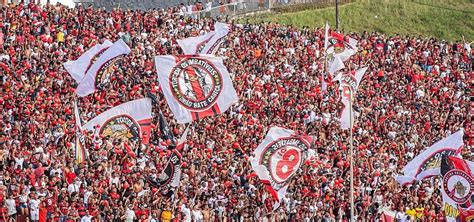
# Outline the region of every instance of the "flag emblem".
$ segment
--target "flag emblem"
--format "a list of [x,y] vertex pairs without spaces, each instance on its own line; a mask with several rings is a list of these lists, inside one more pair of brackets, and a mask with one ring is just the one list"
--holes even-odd
[[96,80],[95,84],[96,88],[101,89],[106,85],[109,78],[113,73],[113,72],[115,69],[115,64],[122,60],[125,56],[126,55],[119,55],[119,56],[112,58],[104,63],[99,69],[97,73]]
[[223,88],[223,81],[222,76],[218,69],[213,64],[213,63],[203,58],[191,57],[182,60],[174,66],[169,77],[169,82],[172,94],[181,105],[190,110],[196,111],[200,111],[208,109],[215,104]]
[[139,125],[134,119],[127,115],[119,115],[114,117],[113,117],[106,121],[99,130],[99,134],[105,137],[110,137],[114,138],[123,139],[137,140],[140,136],[141,131]]
[[[284,182],[288,181],[289,178],[295,174],[297,170],[301,167],[303,160],[302,151],[309,149],[309,144],[300,138],[296,137],[285,137],[277,140],[273,142],[264,148],[262,155],[259,161],[260,165],[266,166],[269,170],[271,179],[276,183],[276,186],[284,186]],[[276,188],[280,190],[280,187]]]
[[456,148],[446,148],[435,153],[423,161],[418,169],[417,174],[424,171],[428,170],[435,169],[439,168],[441,165],[441,161],[443,157],[452,156],[453,156],[457,153]]
[[463,171],[454,169],[446,173],[443,178],[443,188],[445,193],[453,200],[458,204],[463,204],[470,200],[472,193],[474,190],[474,182],[470,175]]

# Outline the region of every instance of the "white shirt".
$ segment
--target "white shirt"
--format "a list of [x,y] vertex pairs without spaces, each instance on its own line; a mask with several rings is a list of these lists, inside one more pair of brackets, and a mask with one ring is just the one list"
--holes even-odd
[[94,216],[86,215],[81,218],[81,222],[91,222],[91,220],[93,217]]
[[193,210],[192,213],[194,220],[198,222],[203,221],[203,216],[201,212],[202,211],[197,210]]
[[126,215],[126,221],[129,222],[133,222],[133,221],[136,217],[135,212],[132,210],[127,208]]
[[189,208],[188,209],[184,203],[181,208],[181,211],[184,215],[183,221],[187,222],[191,222],[191,212]]
[[33,211],[39,211],[39,208],[40,200],[36,199],[31,199],[29,202],[30,209]]
[[9,216],[14,214],[17,213],[15,204],[15,200],[13,199],[7,199],[6,202],[7,209],[7,213]]

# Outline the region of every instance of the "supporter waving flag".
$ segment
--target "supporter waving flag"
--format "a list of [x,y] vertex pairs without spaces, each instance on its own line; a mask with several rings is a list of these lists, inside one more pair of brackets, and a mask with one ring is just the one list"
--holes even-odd
[[[344,107],[340,117],[340,124],[342,129],[349,129],[354,120],[353,112],[351,112],[352,107],[350,102],[353,98],[364,75],[368,67],[358,69],[357,71],[352,71],[348,73],[340,74],[334,79],[340,82],[341,100],[344,105]],[[352,119],[352,123],[351,122]]]
[[442,186],[441,190],[443,201],[443,207],[444,213],[448,222],[465,221],[474,221],[474,162],[465,160],[452,156],[443,156],[441,164],[440,171],[442,178]]
[[97,44],[89,49],[76,60],[72,61],[68,61],[62,65],[64,66],[64,67],[75,81],[79,84],[87,73],[88,69],[90,69],[95,60],[106,50],[111,46],[114,44],[108,40],[107,40],[102,44]]
[[457,155],[461,151],[463,144],[463,131],[462,129],[457,132],[437,142],[427,149],[421,153],[408,163],[403,169],[404,175],[400,175],[395,177],[398,182],[403,185],[407,184],[412,183],[416,180],[421,180],[428,177],[435,176],[440,174],[440,169],[442,157],[446,156],[450,156]]
[[214,31],[211,31],[205,34],[200,36],[177,40],[178,45],[182,48],[183,52],[187,55],[202,54],[216,54],[217,51],[222,43],[224,38],[228,34],[230,29],[230,25],[224,23],[216,22],[214,25]]
[[223,64],[223,59],[208,55],[204,55],[182,56],[178,57],[167,55],[169,56],[159,56],[155,57],[155,63],[157,70],[159,82],[169,106],[176,118],[178,123],[183,124],[209,116],[216,115],[226,111],[230,106],[238,101],[238,97],[233,85],[226,67]]
[[265,184],[269,192],[276,199],[280,200],[285,196],[288,185],[302,165],[305,158],[306,152],[310,147],[313,141],[313,138],[309,136],[302,136],[296,135],[294,131],[278,127],[272,127],[261,144],[256,149],[253,156],[250,160],[253,169],[264,185]]
[[143,144],[148,144],[151,127],[152,112],[151,99],[147,98],[143,98],[124,103],[112,108],[102,113],[91,120],[82,127],[84,129],[91,130],[95,130],[98,135],[96,136],[104,137],[108,137],[125,140],[137,140],[141,138]]
[[81,97],[87,96],[105,85],[109,82],[110,75],[112,75],[115,63],[123,58],[123,56],[128,55],[131,51],[127,44],[121,39],[108,48],[107,47],[105,51],[95,54],[95,56],[89,60],[89,64],[86,69],[84,78],[80,82],[76,90],[76,94]]

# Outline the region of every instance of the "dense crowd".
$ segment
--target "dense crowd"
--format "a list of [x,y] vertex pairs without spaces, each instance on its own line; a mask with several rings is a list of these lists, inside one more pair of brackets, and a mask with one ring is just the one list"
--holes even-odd
[[[324,29],[297,28],[270,23],[242,24],[226,18],[217,19],[231,24],[231,31],[217,55],[223,57],[241,101],[223,114],[192,123],[183,154],[183,173],[179,188],[170,190],[153,187],[144,180],[145,176],[161,172],[170,152],[160,134],[156,116],[150,145],[129,142],[136,155],[125,153],[122,142],[104,138],[91,138],[91,133],[86,132],[88,157],[85,162],[76,165],[74,157],[75,122],[73,106],[76,84],[62,66],[64,62],[77,58],[90,47],[107,39],[114,41],[121,37],[133,51],[115,69],[110,85],[92,95],[78,99],[83,123],[117,104],[144,97],[149,93],[155,94],[175,136],[180,137],[186,126],[176,124],[158,84],[153,60],[155,55],[182,54],[176,40],[210,31],[215,21],[210,18],[192,18],[179,13],[180,7],[145,12],[117,9],[110,12],[82,7],[71,9],[58,5],[39,6],[31,3],[0,8],[1,143],[0,148],[0,221],[73,221],[169,221],[173,218],[177,221],[322,221],[348,220],[349,212],[348,132],[339,128],[338,115],[342,105],[338,100],[337,84],[331,83],[327,92],[321,92],[321,73],[324,69]],[[345,70],[368,66],[355,100],[356,122],[354,127],[355,167],[355,203],[357,219],[378,220],[382,209],[395,210],[398,218],[427,221],[443,221],[439,177],[402,187],[392,178],[418,153],[438,140],[462,128],[466,129],[463,157],[472,160],[470,85],[473,77],[471,48],[463,42],[448,42],[430,38],[364,32],[347,34],[359,41],[359,52],[351,58]],[[316,136],[316,157],[306,160],[303,167],[292,181],[280,207],[273,209],[275,202],[252,171],[248,160],[271,126],[279,126]]]

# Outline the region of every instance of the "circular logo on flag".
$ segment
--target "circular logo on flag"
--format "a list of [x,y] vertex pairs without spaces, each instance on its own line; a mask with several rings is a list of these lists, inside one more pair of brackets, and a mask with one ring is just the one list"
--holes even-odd
[[263,149],[261,160],[260,158],[260,164],[265,166],[269,171],[271,178],[277,183],[281,183],[285,182],[294,175],[303,163],[303,159],[302,152],[309,148],[309,144],[300,138],[296,137],[284,137],[286,138],[281,138],[273,142]]
[[453,200],[458,204],[463,204],[470,200],[473,192],[474,192],[474,182],[470,175],[465,172],[460,170],[455,169],[447,172],[443,177],[443,188],[445,193]]
[[214,105],[222,91],[223,87],[223,81],[222,76],[216,67],[208,60],[201,58],[192,57],[190,58],[186,58],[182,60],[174,66],[169,77],[171,91],[176,100],[183,106],[189,110],[198,111],[205,110]]
[[109,79],[115,69],[115,64],[123,59],[124,55],[120,55],[120,56],[115,57],[107,61],[103,64],[101,66],[98,70],[97,73],[95,81],[95,86],[100,89],[106,85],[107,85]]
[[114,117],[113,117],[108,120],[104,123],[100,129],[99,134],[100,136],[122,139],[122,140],[126,138],[132,140],[136,140],[140,137],[141,131],[139,124],[131,117],[127,115],[119,115]]

